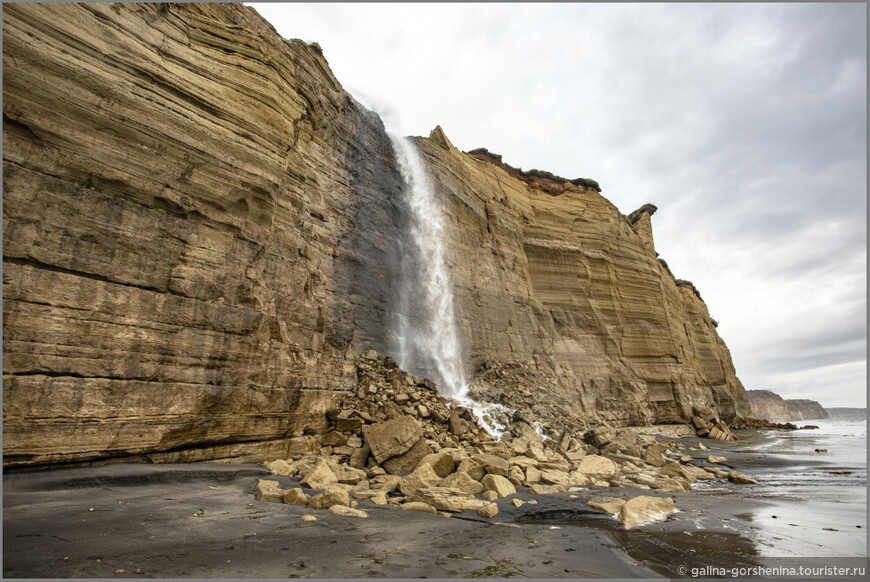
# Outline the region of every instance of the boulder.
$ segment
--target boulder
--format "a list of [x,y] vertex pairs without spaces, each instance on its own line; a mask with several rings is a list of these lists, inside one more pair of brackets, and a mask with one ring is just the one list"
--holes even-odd
[[450,431],[453,435],[461,437],[465,434],[465,425],[460,416],[458,410],[453,410],[450,414],[448,421],[448,426]]
[[484,491],[484,485],[480,482],[471,478],[466,472],[457,470],[457,471],[445,478],[440,484],[440,487],[456,489],[465,493],[474,495]]
[[431,465],[427,464],[420,464],[413,472],[402,479],[398,486],[403,495],[410,497],[417,491],[422,488],[437,486],[443,481],[434,471]]
[[624,499],[613,497],[597,497],[586,502],[588,506],[604,511],[612,515],[617,515],[626,501]]
[[263,501],[283,502],[284,490],[280,489],[278,481],[259,479],[257,485],[257,490],[256,499]]
[[351,467],[359,469],[365,469],[368,459],[371,455],[371,450],[367,444],[363,444],[360,448],[355,449],[353,453],[351,453],[348,463]]
[[453,513],[471,510],[475,510],[487,504],[487,502],[453,489],[448,489],[440,487],[425,487],[416,491],[409,497],[411,501],[420,501],[431,505],[440,511],[445,511]]
[[534,483],[529,487],[529,491],[534,494],[543,494],[564,493],[567,491],[566,488],[560,485],[547,485],[538,483]]
[[358,482],[366,479],[366,474],[363,470],[354,468],[348,465],[338,464],[335,466],[331,467],[333,472],[335,475],[338,482],[346,484],[357,484]]
[[498,505],[495,503],[490,503],[482,507],[477,510],[478,515],[485,518],[491,518],[498,514]]
[[494,491],[488,490],[483,492],[481,496],[482,496],[484,500],[489,501],[493,501],[499,498],[498,494]]
[[568,488],[572,483],[570,476],[567,472],[556,470],[545,469],[541,471],[541,481],[548,484],[561,485]]
[[338,479],[326,461],[319,458],[316,464],[303,478],[300,483],[303,487],[311,489],[324,489],[330,485],[338,482]]
[[524,502],[522,500],[515,498],[510,500],[512,501],[511,502],[514,506],[514,507],[518,508],[522,506]]
[[369,517],[366,511],[341,505],[334,505],[329,507],[329,511],[335,514],[343,516],[362,518],[367,518]]
[[283,502],[286,504],[297,504],[304,505],[308,503],[308,497],[301,488],[295,488],[288,490],[284,491],[283,496]]
[[471,458],[476,462],[488,473],[507,477],[509,472],[509,465],[506,459],[494,455],[484,454],[477,454]]
[[710,463],[713,464],[719,464],[723,463],[727,461],[726,457],[710,455],[705,459]]
[[418,421],[407,415],[363,428],[364,438],[377,462],[381,464],[389,458],[405,453],[421,440],[423,436],[423,431]]
[[648,446],[644,454],[644,461],[648,464],[657,467],[663,467],[667,462],[657,447],[653,446]]
[[330,431],[321,437],[321,442],[323,446],[330,446],[334,447],[343,445],[348,441],[348,436],[336,431]]
[[318,494],[311,497],[308,501],[308,505],[315,509],[328,509],[335,505],[351,506],[348,492],[344,489],[336,486],[333,486]]
[[437,514],[437,510],[431,505],[427,503],[415,501],[405,502],[400,505],[401,509],[408,511],[419,511],[433,514]]
[[486,474],[486,470],[477,462],[471,459],[467,458],[460,461],[456,469],[456,472],[464,472],[468,474],[468,476],[475,480],[479,481]]
[[738,484],[757,484],[758,481],[740,472],[736,471],[731,471],[728,475],[728,480],[733,483]]
[[386,471],[392,474],[406,474],[412,472],[420,463],[424,458],[434,453],[431,448],[424,438],[420,438],[412,447],[403,453],[390,458],[383,462],[381,464]]
[[614,477],[618,471],[617,465],[611,460],[599,455],[587,455],[582,460],[578,468],[579,471],[592,478],[607,479]]
[[529,466],[536,467],[538,466],[538,461],[532,458],[522,455],[510,457],[508,460],[510,466],[518,466],[524,469]]
[[336,431],[341,432],[356,432],[362,428],[362,420],[359,418],[348,418],[346,419],[340,419],[336,421]]
[[266,463],[266,467],[275,475],[288,476],[292,476],[294,473],[293,466],[285,460],[281,459],[279,459]]
[[500,499],[516,493],[516,488],[508,479],[499,475],[489,474],[484,476],[481,483],[485,490],[495,492]]
[[618,519],[626,529],[631,529],[643,524],[666,519],[668,515],[676,511],[673,499],[668,497],[640,496],[631,499],[624,503],[620,509],[618,515]]
[[515,485],[522,485],[525,480],[525,473],[520,467],[516,466],[511,466],[508,475],[508,480]]
[[437,475],[442,478],[445,478],[453,472],[455,468],[454,462],[452,456],[446,452],[440,452],[427,455],[419,462],[430,464]]

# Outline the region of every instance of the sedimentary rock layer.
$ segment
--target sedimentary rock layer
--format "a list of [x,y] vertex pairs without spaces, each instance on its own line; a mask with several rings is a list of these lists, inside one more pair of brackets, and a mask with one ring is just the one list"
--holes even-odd
[[[4,465],[31,465],[135,457],[155,461],[222,458],[256,460],[286,456],[291,438],[326,430],[324,411],[356,385],[356,354],[371,348],[388,354],[408,216],[395,157],[381,120],[342,89],[317,46],[283,39],[250,8],[227,4],[7,4],[3,11],[3,316],[3,397]],[[726,348],[694,287],[674,279],[653,249],[649,207],[624,217],[589,180],[563,181],[545,172],[515,172],[486,155],[460,153],[439,130],[417,142],[446,203],[449,261],[473,389],[558,424],[608,420],[616,424],[689,421],[692,404],[711,404],[724,420],[750,411]]]
[[752,416],[759,419],[765,419],[775,422],[782,422],[828,418],[829,414],[823,406],[815,401],[804,399],[784,399],[774,392],[767,390],[751,390],[746,392],[750,403]]

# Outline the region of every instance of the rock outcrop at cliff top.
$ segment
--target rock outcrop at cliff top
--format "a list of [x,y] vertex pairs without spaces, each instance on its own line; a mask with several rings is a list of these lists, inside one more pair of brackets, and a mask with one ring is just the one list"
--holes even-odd
[[[8,4],[4,6],[3,395],[4,465],[31,465],[119,458],[164,461],[284,458],[301,435],[327,431],[325,412],[355,389],[357,355],[371,348],[389,354],[389,327],[395,310],[401,241],[410,219],[394,154],[380,119],[343,91],[317,47],[283,39],[252,9],[232,4],[103,4]],[[462,153],[438,130],[418,143],[446,209],[446,246],[472,387],[478,396],[529,411],[553,427],[689,422],[693,405],[711,406],[723,420],[749,413],[749,403],[700,295],[675,279],[654,253],[649,207],[626,217],[598,193],[598,184],[588,179],[563,180],[544,171],[516,172],[491,155]]]
[[751,390],[747,392],[751,408],[751,416],[779,423],[791,421],[807,420],[828,418],[828,413],[822,405],[815,401],[804,399],[784,399],[774,392],[767,390]]

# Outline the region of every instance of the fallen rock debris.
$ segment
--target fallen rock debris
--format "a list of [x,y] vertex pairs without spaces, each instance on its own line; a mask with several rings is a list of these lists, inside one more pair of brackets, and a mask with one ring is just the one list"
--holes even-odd
[[[321,436],[308,435],[292,438],[288,459],[276,459],[266,464],[274,475],[298,478],[301,487],[281,489],[278,481],[260,479],[255,496],[260,500],[302,505],[346,516],[365,518],[369,515],[355,500],[448,516],[473,509],[481,517],[490,518],[498,514],[498,500],[517,494],[517,487],[525,487],[536,496],[582,490],[582,486],[614,487],[679,493],[688,491],[696,481],[723,478],[738,484],[758,483],[742,473],[695,465],[682,444],[636,433],[628,428],[599,427],[581,434],[564,429],[549,439],[522,415],[498,420],[508,428],[497,441],[479,425],[472,411],[438,394],[435,385],[427,379],[418,380],[400,368],[390,357],[380,360],[375,352],[369,352],[358,363],[358,389],[325,414],[330,429]],[[672,497],[643,495],[628,500],[611,497],[592,498],[587,505],[614,515],[626,529],[665,518],[676,510]],[[721,440],[737,438],[709,407],[695,406],[692,422],[698,435]],[[710,455],[705,460],[712,465],[722,463],[726,458]],[[700,441],[691,451],[709,451]],[[523,504],[520,499],[510,499],[515,508]],[[313,522],[313,516],[304,515],[301,519]],[[303,488],[315,491],[308,495]]]

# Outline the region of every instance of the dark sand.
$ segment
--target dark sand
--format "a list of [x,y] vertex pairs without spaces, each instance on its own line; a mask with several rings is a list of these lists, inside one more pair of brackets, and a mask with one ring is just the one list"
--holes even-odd
[[[263,466],[198,463],[182,465],[118,465],[9,474],[4,475],[3,573],[5,577],[40,577],[363,578],[461,578],[465,577],[608,578],[691,577],[691,568],[774,566],[784,562],[758,554],[757,519],[772,507],[771,500],[753,498],[753,486],[738,486],[719,480],[703,483],[723,490],[667,494],[662,492],[590,487],[573,493],[532,496],[522,487],[515,498],[539,501],[516,509],[507,498],[498,501],[499,514],[488,520],[470,511],[448,518],[360,501],[359,508],[369,511],[370,519],[344,517],[302,506],[256,501],[254,491],[258,478],[276,479],[286,488],[297,486],[297,479],[273,476]],[[670,495],[680,511],[665,521],[626,531],[614,518],[585,506],[589,497],[604,496]],[[685,453],[701,459],[712,453],[729,457],[728,466],[747,472],[786,470],[779,458],[766,458],[746,443],[715,443],[716,451]],[[843,560],[820,562],[817,558],[806,565],[843,564]],[[299,519],[304,513],[317,516],[315,523]],[[865,557],[845,565],[867,566]],[[689,445],[699,439],[677,439]]]

